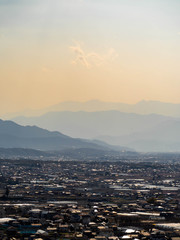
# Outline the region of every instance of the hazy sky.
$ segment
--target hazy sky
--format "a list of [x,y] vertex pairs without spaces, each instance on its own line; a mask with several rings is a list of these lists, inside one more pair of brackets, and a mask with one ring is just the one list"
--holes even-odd
[[180,5],[180,0],[0,0],[0,113],[22,110],[28,108],[40,108],[63,101],[83,101],[94,99],[116,102],[134,103],[143,99],[148,100],[157,100],[169,102],[180,103]]

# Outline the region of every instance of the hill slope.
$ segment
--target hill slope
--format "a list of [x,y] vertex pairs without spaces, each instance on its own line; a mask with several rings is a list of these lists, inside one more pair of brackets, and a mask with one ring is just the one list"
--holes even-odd
[[[99,144],[96,142],[81,139],[73,138],[67,136],[59,132],[51,132],[47,130],[34,126],[22,126],[17,124],[12,121],[6,121],[0,120],[0,148],[23,148],[43,150],[47,151],[52,150],[59,151],[63,149],[69,149],[88,148],[104,150],[108,148],[112,150],[111,146],[104,143],[99,142]],[[126,148],[121,148],[124,149]]]

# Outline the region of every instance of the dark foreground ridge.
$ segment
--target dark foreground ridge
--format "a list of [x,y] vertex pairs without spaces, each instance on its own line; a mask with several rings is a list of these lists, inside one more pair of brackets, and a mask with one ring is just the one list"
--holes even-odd
[[0,158],[3,159],[24,159],[47,160],[59,160],[57,159],[66,160],[78,160],[82,161],[86,160],[91,161],[97,160],[95,161],[116,161],[126,159],[136,159],[139,157],[139,153],[128,151],[118,151],[105,149],[85,148],[80,148],[74,149],[70,148],[62,150],[56,151],[41,151],[33,149],[19,148],[0,148]]

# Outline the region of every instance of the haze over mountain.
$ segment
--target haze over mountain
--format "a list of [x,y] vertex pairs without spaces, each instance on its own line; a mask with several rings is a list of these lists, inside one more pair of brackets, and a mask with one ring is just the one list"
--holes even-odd
[[132,113],[124,113],[117,111],[86,112],[81,111],[79,112],[50,112],[39,117],[30,117],[32,118],[22,117],[16,118],[15,121],[23,125],[36,125],[48,129],[52,131],[57,130],[70,136],[93,139],[99,139],[105,141],[109,144],[120,145],[135,149],[137,151],[160,151],[158,152],[180,151],[180,119],[155,114],[143,115]]
[[46,114],[39,117],[18,117],[12,120],[22,125],[35,125],[47,129],[51,131],[59,131],[73,137],[90,138],[95,138],[98,136],[104,135],[117,136],[122,135],[131,134],[135,132],[146,130],[149,128],[155,127],[158,124],[169,120],[173,118],[157,115],[140,115],[132,113],[124,113],[117,111],[88,112],[82,112],[84,111],[76,112],[71,112],[68,111],[64,112],[50,112]]
[[12,121],[6,121],[0,120],[0,148],[23,148],[43,150],[50,151],[48,150],[59,151],[65,149],[70,149],[87,148],[103,150],[123,150],[127,149],[122,147],[123,148],[112,146],[112,149],[110,145],[109,145],[100,141],[99,142],[95,142],[81,139],[77,139],[69,137],[59,132],[51,132],[47,130],[34,126],[22,126],[17,124]]
[[147,101],[143,100],[135,104],[129,104],[118,102],[105,102],[97,100],[91,100],[93,101],[81,102],[63,102],[45,109],[43,110],[47,112],[52,111],[89,111],[87,112],[102,111],[115,110],[123,112],[131,113],[144,114],[158,114],[167,116],[180,117],[180,104],[167,103],[158,101]]
[[176,117],[180,117],[180,104],[168,103],[157,101],[147,101],[143,100],[135,104],[129,104],[118,102],[105,102],[97,100],[90,100],[92,101],[81,102],[69,101],[65,102],[61,102],[55,105],[50,106],[46,108],[33,110],[31,109],[27,109],[21,112],[7,113],[8,114],[1,116],[5,119],[12,119],[18,116],[39,116],[49,112],[56,111],[70,111],[74,112],[81,111],[91,112],[100,111],[107,111],[114,110],[128,113],[147,114],[157,114],[167,116]]
[[152,128],[145,130],[122,136],[103,136],[99,137],[100,140],[108,142],[110,144],[120,145],[122,144],[134,149],[136,149],[136,151],[153,152],[180,152],[180,120],[172,120],[164,122],[163,122]]

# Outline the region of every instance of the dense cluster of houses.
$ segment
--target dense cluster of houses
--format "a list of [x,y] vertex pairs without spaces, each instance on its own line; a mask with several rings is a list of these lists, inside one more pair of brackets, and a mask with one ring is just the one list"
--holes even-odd
[[0,239],[30,239],[91,239],[108,240],[125,239],[129,240],[148,239],[152,240],[169,239],[176,240],[180,239],[180,164],[176,163],[160,162],[147,162],[141,161],[129,162],[88,162],[68,161],[2,160],[0,162],[0,178],[1,182],[0,195]]

